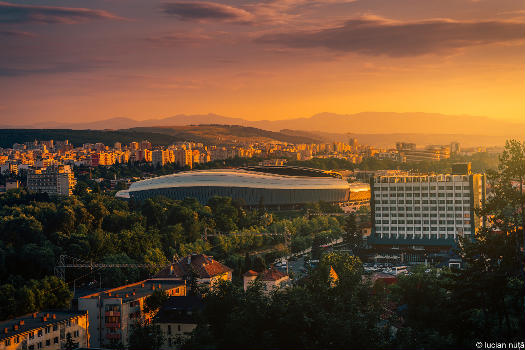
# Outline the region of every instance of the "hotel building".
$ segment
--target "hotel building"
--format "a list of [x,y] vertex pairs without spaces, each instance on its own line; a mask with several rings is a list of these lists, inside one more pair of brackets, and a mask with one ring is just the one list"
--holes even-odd
[[460,236],[468,237],[475,234],[482,224],[481,220],[475,211],[481,204],[485,198],[485,174],[472,174],[467,166],[462,169],[456,166],[462,173],[431,175],[409,175],[375,176],[371,180],[372,233],[368,241],[372,246],[387,246],[398,248],[403,246],[418,249],[433,247],[446,249],[456,245],[456,239]]

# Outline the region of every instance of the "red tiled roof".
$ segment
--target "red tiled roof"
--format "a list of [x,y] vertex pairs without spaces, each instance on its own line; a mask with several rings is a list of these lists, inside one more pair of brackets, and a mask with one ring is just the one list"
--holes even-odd
[[161,270],[154,278],[164,278],[168,277],[177,278],[183,278],[189,275],[192,270],[195,272],[198,278],[210,278],[232,271],[232,269],[209,257],[203,254],[194,254],[181,259]]
[[285,277],[287,277],[288,276],[274,267],[270,267],[272,268],[266,270],[261,273],[261,280],[266,281],[276,281],[281,279]]
[[258,273],[257,272],[252,270],[248,270],[247,272],[242,275],[248,277],[253,276],[258,276]]

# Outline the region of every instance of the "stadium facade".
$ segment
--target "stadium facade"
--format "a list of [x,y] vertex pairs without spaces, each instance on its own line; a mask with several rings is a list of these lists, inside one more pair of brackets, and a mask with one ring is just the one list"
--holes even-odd
[[119,191],[115,196],[125,199],[145,200],[159,195],[178,200],[182,200],[189,197],[195,198],[202,203],[207,203],[209,199],[215,196],[227,196],[240,201],[249,206],[255,206],[261,204],[268,206],[292,206],[304,203],[322,201],[334,203],[340,203],[348,201],[350,197],[350,184],[337,173],[313,169],[294,167],[255,167],[240,169],[222,169],[182,172],[144,180],[132,183],[128,190]]

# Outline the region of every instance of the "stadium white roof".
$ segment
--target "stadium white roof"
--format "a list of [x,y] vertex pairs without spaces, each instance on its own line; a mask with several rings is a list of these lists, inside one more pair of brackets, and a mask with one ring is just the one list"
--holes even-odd
[[277,189],[336,189],[349,190],[353,185],[341,179],[330,177],[288,176],[234,169],[216,169],[212,170],[192,171],[181,172],[139,181],[131,184],[129,189],[117,193],[117,197],[129,198],[129,192],[178,187],[200,187],[204,186],[215,187],[235,187]]

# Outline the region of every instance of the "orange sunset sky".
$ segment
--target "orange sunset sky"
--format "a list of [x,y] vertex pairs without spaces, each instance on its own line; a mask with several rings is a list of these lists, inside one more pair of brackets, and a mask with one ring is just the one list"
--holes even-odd
[[225,0],[218,1],[94,0],[29,1],[0,1],[0,125],[25,125],[46,121],[85,121],[127,116],[136,120],[165,117],[177,114],[213,113],[252,120],[306,117],[320,112],[351,113],[366,111],[415,112],[480,115],[504,120],[521,121],[525,120],[525,36],[525,2],[521,0]]

